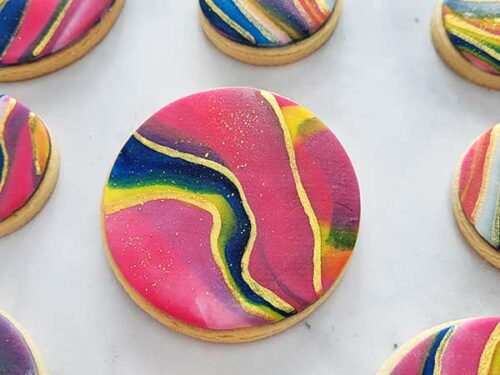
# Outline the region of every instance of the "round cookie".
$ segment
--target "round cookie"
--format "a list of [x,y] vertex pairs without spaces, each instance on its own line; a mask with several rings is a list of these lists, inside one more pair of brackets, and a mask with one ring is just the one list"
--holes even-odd
[[0,81],[15,81],[33,78],[58,70],[80,59],[101,41],[107,34],[118,17],[124,4],[124,0],[0,0],[0,57]]
[[202,27],[210,40],[224,53],[236,59],[255,65],[279,65],[292,63],[309,55],[319,48],[329,39],[337,25],[340,16],[343,0],[199,0],[201,10],[200,15]]
[[500,90],[500,0],[439,0],[432,22],[432,36],[437,51],[448,66],[463,77],[475,83],[485,87]]
[[453,190],[453,208],[456,220],[465,238],[479,254],[496,267],[500,269],[500,210],[498,198],[498,193],[500,186],[500,149],[497,145],[499,140],[500,124],[481,134],[468,149],[458,168]]
[[103,232],[110,262],[118,278],[134,301],[154,317],[175,330],[201,339],[222,342],[252,341],[278,333],[307,316],[329,296],[341,278],[356,241],[360,216],[360,198],[357,180],[349,158],[334,134],[308,110],[276,94],[249,88],[228,88],[195,94],[170,104],[153,116],[133,134],[121,151],[111,171],[104,193],[102,211]]
[[38,352],[32,341],[21,326],[11,318],[4,313],[0,311],[0,374],[11,375],[47,375],[48,373],[42,363]]
[[58,154],[53,145],[50,134],[40,117],[14,99],[4,95],[0,95],[0,237],[7,235],[18,229],[34,217],[43,207],[50,196],[56,184],[59,170],[59,159]]
[[379,371],[377,375],[425,375],[429,374],[440,375],[480,374],[489,375],[500,374],[500,317],[478,318],[453,322],[436,327],[421,334],[404,345],[389,358]]

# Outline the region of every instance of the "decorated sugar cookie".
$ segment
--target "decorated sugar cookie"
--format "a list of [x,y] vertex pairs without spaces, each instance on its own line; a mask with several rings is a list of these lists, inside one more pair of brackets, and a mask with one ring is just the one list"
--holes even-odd
[[133,134],[121,151],[110,173],[103,199],[103,230],[110,261],[117,276],[129,294],[143,309],[168,326],[183,333],[207,340],[228,342],[251,341],[280,332],[311,313],[333,290],[342,276],[356,241],[360,216],[360,198],[356,176],[348,156],[334,134],[308,110],[276,94],[249,88],[232,88],[205,92],[187,97],[167,106],[152,117]]
[[50,196],[55,186],[59,169],[59,162],[58,155],[54,147],[49,133],[41,118],[16,100],[4,95],[0,95],[0,237],[12,233],[34,217],[42,208]]
[[500,134],[500,124],[485,132],[474,141],[467,151],[461,162],[458,170],[453,193],[453,203],[455,216],[460,229],[471,246],[487,260],[500,269],[500,205],[499,200],[500,176],[500,150],[498,146]]
[[27,79],[46,74],[62,68],[74,62],[82,57],[104,38],[116,20],[124,4],[124,0],[0,0],[0,81],[13,81]]
[[432,28],[433,41],[440,55],[447,64],[460,75],[473,82],[486,87],[500,90],[500,0],[440,0],[434,16]]
[[396,351],[381,368],[377,375],[489,375],[495,375],[500,374],[500,318],[479,318],[448,323],[425,332],[415,338]]
[[291,63],[309,55],[324,44],[329,38],[337,25],[343,0],[211,0],[199,0],[201,11],[201,24],[209,39],[222,51],[232,57],[248,63],[259,65],[277,65]]
[[31,340],[20,326],[20,325],[0,311],[0,374],[5,375],[47,375],[48,373],[41,362],[38,352]]

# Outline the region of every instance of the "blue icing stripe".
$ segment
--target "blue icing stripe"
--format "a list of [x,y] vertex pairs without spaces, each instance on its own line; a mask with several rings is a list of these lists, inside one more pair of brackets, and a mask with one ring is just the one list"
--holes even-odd
[[251,303],[267,307],[285,317],[293,315],[276,308],[254,292],[245,281],[242,275],[242,261],[250,236],[251,223],[243,205],[237,187],[225,176],[217,171],[204,166],[157,152],[144,145],[133,136],[120,153],[112,170],[108,186],[123,189],[152,185],[165,185],[174,186],[195,193],[203,193],[216,194],[224,198],[231,208],[236,219],[236,227],[225,244],[224,252],[228,268],[239,289]]
[[434,375],[435,364],[437,352],[443,340],[449,331],[454,328],[450,326],[440,331],[437,335],[432,346],[431,347],[427,356],[422,373],[422,375]]
[[491,62],[492,64],[496,65],[496,69],[500,71],[500,61],[489,54],[483,50],[478,48],[472,44],[453,34],[448,33],[450,39],[455,46],[461,50],[471,53],[476,54]]
[[468,2],[461,0],[445,0],[444,4],[459,13],[471,13],[472,17],[488,17],[494,18],[500,16],[500,4],[497,2],[483,2],[475,1]]
[[[214,2],[223,12],[243,29],[253,36],[255,40],[255,44],[263,46],[271,46],[273,43],[261,33],[259,29],[254,26],[232,1],[222,0],[213,0]],[[200,0],[200,5],[204,14],[214,27],[228,36],[235,41],[243,44],[254,45],[254,44],[236,31],[224,21],[214,12],[210,9],[205,0]]]
[[28,1],[22,0],[7,0],[7,2],[4,6],[0,13],[0,54],[4,52],[9,45],[11,40],[16,32],[19,24],[22,18],[24,9]]

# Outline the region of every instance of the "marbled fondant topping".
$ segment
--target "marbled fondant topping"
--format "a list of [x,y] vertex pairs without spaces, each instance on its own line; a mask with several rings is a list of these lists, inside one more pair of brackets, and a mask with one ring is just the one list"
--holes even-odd
[[23,336],[9,320],[0,314],[0,375],[38,375],[37,367],[30,349]]
[[115,0],[0,0],[0,67],[32,62],[53,54],[79,41],[108,13]]
[[51,144],[48,132],[40,118],[14,99],[7,96],[0,95],[0,222],[9,217],[25,205],[38,188],[45,174],[51,150]]
[[302,311],[323,296],[339,278],[351,254],[357,236],[360,210],[357,180],[347,155],[335,136],[308,110],[277,95],[252,89],[223,89],[193,95],[167,106],[140,127],[123,148],[113,168],[105,190],[103,206],[105,236],[115,265],[131,288],[166,315],[190,325],[208,329],[231,329],[261,326],[279,321]]
[[467,321],[447,326],[424,338],[402,358],[392,371],[390,375],[500,375],[500,318],[482,318]]
[[466,59],[477,67],[491,74],[500,75],[500,0],[493,0],[489,1],[481,0],[444,0],[443,14],[445,27],[450,40],[455,47]]
[[256,47],[281,47],[295,43],[309,37],[321,28],[333,13],[337,0],[200,0],[200,4],[203,14],[218,31],[235,42]]
[[500,133],[500,124],[484,133],[473,143],[467,152],[463,160],[460,171],[460,182],[459,191],[461,204],[464,212],[467,218],[481,236],[484,239],[495,249],[500,250],[500,148],[498,144]]

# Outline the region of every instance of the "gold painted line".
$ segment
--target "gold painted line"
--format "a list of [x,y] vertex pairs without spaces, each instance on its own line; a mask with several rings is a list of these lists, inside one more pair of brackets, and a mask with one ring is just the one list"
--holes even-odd
[[434,370],[433,375],[441,375],[442,373],[442,363],[444,355],[453,335],[457,331],[457,327],[455,326],[449,330],[443,339],[438,348],[436,353]]
[[224,11],[217,6],[214,2],[213,0],[206,0],[206,2],[211,9],[229,26],[232,28],[246,39],[253,43],[255,43],[255,38],[247,31],[237,23],[224,13]]
[[35,133],[37,125],[37,115],[32,112],[30,112],[28,121],[30,129],[30,133],[32,145],[33,157],[36,174],[39,176],[42,174],[39,158],[38,153],[38,148],[35,137]]
[[313,283],[315,292],[319,295],[323,290],[321,274],[321,233],[318,221],[313,209],[301,180],[297,165],[295,151],[293,147],[293,142],[283,114],[274,96],[269,92],[265,91],[261,91],[261,94],[271,106],[276,114],[282,129],[284,136],[285,145],[288,153],[291,169],[295,182],[298,195],[305,212],[308,217],[312,232],[313,232],[314,245],[313,262],[314,270]]
[[133,135],[138,141],[153,150],[171,157],[182,159],[192,163],[198,164],[217,171],[229,179],[238,189],[241,199],[243,205],[251,223],[249,242],[244,253],[242,263],[242,274],[244,279],[254,292],[259,295],[268,302],[277,308],[288,313],[296,311],[293,307],[270,290],[256,282],[252,277],[249,271],[249,262],[251,253],[253,249],[256,237],[257,226],[255,217],[250,207],[241,184],[237,178],[230,170],[215,162],[189,154],[178,151],[155,143],[142,136],[138,132]]
[[68,0],[68,1],[61,11],[45,36],[35,48],[33,51],[33,56],[36,57],[41,54],[48,44],[58,29],[71,5],[73,0]]
[[15,107],[17,103],[15,99],[10,98],[6,109],[0,123],[0,147],[2,151],[3,155],[3,166],[2,173],[0,179],[0,191],[1,193],[6,182],[9,168],[9,162],[10,164],[8,152],[6,145],[4,136],[5,126],[7,121]]
[[478,375],[494,375],[500,368],[500,357],[498,353],[500,353],[500,324],[498,324],[491,334],[489,339],[485,347],[481,356],[480,361],[478,372]]
[[476,224],[481,214],[481,212],[486,199],[488,184],[489,186],[491,168],[493,163],[493,159],[496,151],[498,141],[498,137],[500,130],[500,126],[496,126],[492,131],[490,141],[485,160],[483,175],[483,182],[482,180],[479,196],[471,216]]
[[[151,187],[137,188],[132,189],[129,196],[122,197],[117,201],[110,205],[105,209],[105,213],[109,215],[130,207],[141,206],[149,202],[164,200],[169,200],[180,201],[199,208],[207,212],[212,215],[213,224],[210,235],[211,253],[221,273],[225,283],[233,296],[245,311],[252,314],[268,320],[275,321],[280,319],[281,315],[264,306],[258,307],[250,303],[238,292],[236,284],[226,267],[219,246],[219,239],[222,229],[222,221],[220,213],[216,205],[209,201],[179,189],[172,188],[170,192],[168,188],[162,186],[157,186],[163,190],[151,193]],[[114,188],[107,188],[107,193],[112,192]]]

